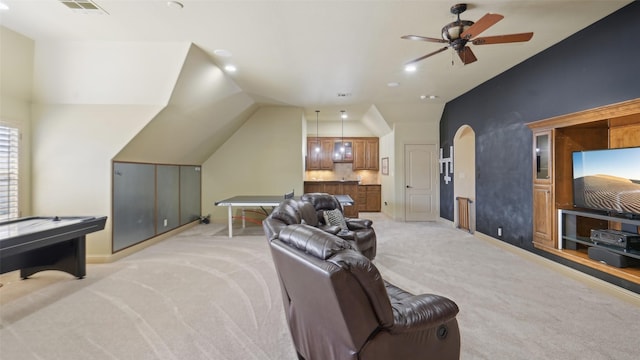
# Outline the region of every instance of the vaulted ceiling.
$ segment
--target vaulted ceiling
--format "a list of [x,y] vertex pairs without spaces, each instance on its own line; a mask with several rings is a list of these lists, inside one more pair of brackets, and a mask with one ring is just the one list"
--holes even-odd
[[[0,24],[37,41],[85,41],[192,42],[209,55],[218,66],[234,65],[237,70],[228,74],[242,90],[258,103],[303,107],[307,118],[315,120],[315,109],[321,110],[320,120],[337,120],[340,110],[346,110],[352,118],[360,119],[374,104],[386,118],[385,109],[395,109],[394,121],[402,121],[401,109],[405,106],[419,106],[426,103],[442,109],[443,104],[560,41],[631,2],[627,0],[580,1],[576,0],[542,1],[501,0],[471,2],[460,19],[476,21],[488,12],[504,15],[503,19],[483,32],[482,36],[527,32],[534,32],[529,42],[480,46],[471,45],[478,61],[464,66],[452,48],[418,62],[416,72],[408,73],[403,69],[406,62],[441,48],[442,44],[405,40],[401,36],[410,34],[438,38],[444,25],[456,19],[450,11],[453,1],[410,1],[388,0],[367,1],[298,0],[280,1],[258,0],[251,1],[183,0],[178,2],[157,0],[94,0],[99,11],[73,10],[58,0],[1,0],[10,10],[0,11]],[[436,95],[436,99],[421,99],[420,95]],[[68,0],[78,2],[89,0]]]

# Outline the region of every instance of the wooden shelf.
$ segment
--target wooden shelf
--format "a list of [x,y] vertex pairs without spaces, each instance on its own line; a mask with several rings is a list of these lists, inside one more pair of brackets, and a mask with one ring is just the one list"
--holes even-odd
[[558,249],[545,248],[543,250],[551,252],[568,259],[637,284],[640,284],[640,267],[631,267],[619,268],[605,264],[588,257],[588,248],[594,246],[606,249],[611,252],[632,258],[640,259],[640,251],[634,250],[625,251],[621,248],[593,243],[590,238],[591,229],[595,228],[598,229],[606,228],[610,225],[628,224],[634,226],[640,225],[640,220],[621,218],[588,211],[568,210],[558,210],[558,218],[559,224],[558,233],[559,237],[558,240],[559,244]]
[[587,252],[586,248],[581,248],[577,250],[563,249],[553,249],[545,248],[543,250],[572,261],[595,269],[640,285],[640,268],[635,267],[619,268],[605,264],[589,258]]

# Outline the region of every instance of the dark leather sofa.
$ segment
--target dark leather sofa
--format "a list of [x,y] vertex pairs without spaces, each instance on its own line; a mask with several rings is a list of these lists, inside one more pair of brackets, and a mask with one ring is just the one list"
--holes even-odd
[[285,314],[296,351],[299,359],[314,360],[343,359],[347,360],[459,359],[460,347],[460,336],[456,317],[459,307],[452,301],[442,296],[430,294],[413,295],[383,280],[375,266],[364,256],[352,247],[350,242],[313,226],[298,223],[289,225],[272,217],[274,213],[263,222],[280,283]]
[[[278,231],[282,225],[290,225],[303,223],[309,225],[338,236],[352,243],[352,246],[372,261],[376,255],[377,241],[375,231],[372,226],[372,221],[367,219],[353,218],[344,218],[348,229],[344,230],[337,226],[325,222],[323,214],[325,210],[332,210],[339,209],[342,214],[342,207],[339,201],[332,195],[324,193],[310,193],[302,195],[300,201],[293,199],[286,199],[272,211],[270,217],[263,221],[268,237],[273,233]],[[266,221],[270,218],[273,220],[277,220],[283,224],[271,221]],[[272,226],[278,229],[271,229]]]

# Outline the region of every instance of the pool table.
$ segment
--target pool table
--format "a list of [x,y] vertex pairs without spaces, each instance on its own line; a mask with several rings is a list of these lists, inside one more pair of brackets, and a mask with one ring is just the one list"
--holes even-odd
[[107,217],[92,217],[88,216],[66,217],[27,217],[0,222],[0,273],[19,270],[22,280],[40,271],[49,270],[56,270],[63,271],[82,279],[86,274],[86,258],[85,235],[104,229]]

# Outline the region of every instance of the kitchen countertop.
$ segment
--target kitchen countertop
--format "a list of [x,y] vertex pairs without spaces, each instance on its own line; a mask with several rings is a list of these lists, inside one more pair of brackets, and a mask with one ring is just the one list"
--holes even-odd
[[351,184],[355,183],[361,186],[380,186],[380,184],[360,183],[359,184],[358,180],[309,180],[305,180],[304,183],[346,183]]
[[308,183],[351,183],[358,183],[358,180],[312,180],[310,181],[308,180],[303,182]]

